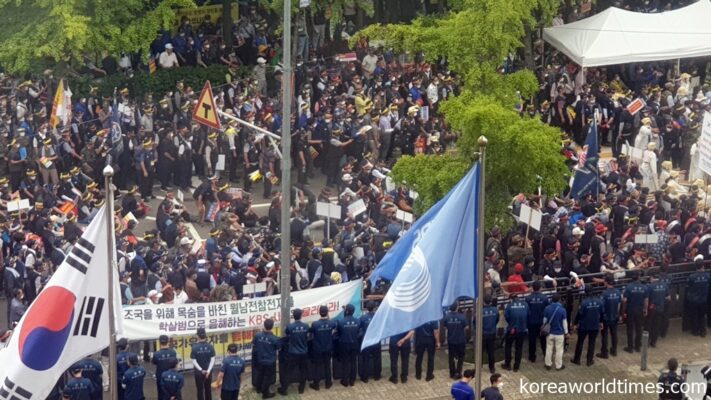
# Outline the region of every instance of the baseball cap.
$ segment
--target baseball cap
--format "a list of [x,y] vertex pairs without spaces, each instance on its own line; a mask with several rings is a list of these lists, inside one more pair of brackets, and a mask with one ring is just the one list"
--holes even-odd
[[167,43],[165,46],[165,49],[173,49],[173,47],[171,43]]
[[148,292],[148,297],[151,298],[155,296],[159,299],[162,297],[162,293],[158,292],[157,290],[153,289]]
[[181,237],[180,243],[179,241],[180,246],[187,245],[189,245],[193,243],[193,240],[187,237],[183,237],[182,239]]

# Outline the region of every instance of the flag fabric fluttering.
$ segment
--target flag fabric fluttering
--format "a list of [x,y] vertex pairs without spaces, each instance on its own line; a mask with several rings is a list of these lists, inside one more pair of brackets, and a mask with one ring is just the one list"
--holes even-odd
[[371,283],[375,284],[380,277],[393,282],[371,322],[363,340],[362,348],[372,346],[385,338],[417,327],[427,322],[442,318],[443,308],[452,304],[460,297],[476,298],[477,237],[481,237],[482,233],[477,234],[480,174],[480,168],[478,162],[455,187],[441,200],[426,212],[395,244],[378,265],[371,278]]
[[574,199],[579,199],[589,194],[597,194],[599,189],[599,180],[598,165],[599,153],[597,124],[594,117],[588,131],[585,145],[579,157],[579,164],[575,169],[570,195]]
[[67,85],[65,89],[63,78],[59,83],[53,100],[50,121],[51,128],[56,128],[61,122],[64,126],[68,125],[71,119],[71,107],[72,103],[71,100],[72,92]]
[[[107,221],[104,206],[82,236],[73,247],[46,286],[31,305],[14,330],[8,346],[0,351],[0,399],[45,400],[61,375],[74,363],[82,358],[107,348],[110,344],[108,291],[109,271],[107,267],[108,254],[107,225],[113,221]],[[121,310],[118,275],[114,269],[114,310]],[[121,331],[120,318],[114,318],[118,322],[117,331]]]

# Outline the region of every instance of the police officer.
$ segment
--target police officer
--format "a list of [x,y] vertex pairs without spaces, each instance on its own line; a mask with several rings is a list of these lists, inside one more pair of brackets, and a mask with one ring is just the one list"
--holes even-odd
[[85,358],[74,364],[82,367],[82,377],[89,379],[92,383],[91,400],[102,400],[103,384],[102,379],[103,369],[101,363],[92,358]]
[[630,275],[632,282],[627,285],[624,291],[622,303],[625,307],[626,322],[627,328],[627,347],[623,348],[625,352],[631,353],[635,351],[640,352],[641,346],[642,322],[647,313],[648,301],[648,291],[646,286],[639,281],[639,273],[631,270]]
[[263,399],[273,398],[275,394],[270,392],[270,386],[275,377],[276,371],[277,351],[280,346],[279,339],[272,332],[274,322],[271,318],[264,321],[264,330],[255,335],[252,342],[252,359],[258,375],[255,381],[257,392],[262,394]]
[[160,376],[160,380],[163,391],[163,395],[162,400],[182,400],[182,396],[181,392],[184,384],[184,379],[182,374],[178,370],[178,362],[177,358],[170,358],[167,362],[169,369],[163,372]]
[[389,338],[389,352],[391,368],[391,376],[389,380],[394,384],[398,384],[398,356],[400,357],[401,365],[400,380],[402,383],[406,383],[408,379],[409,369],[409,357],[411,349],[411,339],[414,337],[415,331],[411,330],[398,334],[394,335]]
[[332,386],[331,364],[333,349],[333,344],[334,334],[337,328],[337,323],[328,317],[328,307],[324,305],[319,307],[320,319],[313,322],[310,328],[310,333],[312,337],[312,341],[311,356],[314,364],[315,372],[314,379],[310,386],[313,390],[319,390],[320,379],[324,378],[326,390]]
[[704,271],[704,266],[702,262],[698,262],[697,267],[697,271],[690,275],[687,282],[686,297],[690,313],[692,335],[705,337],[706,333],[705,313],[706,311],[710,277],[708,272]]
[[[459,304],[456,302],[450,306],[449,312],[445,316],[443,323],[446,330],[446,337],[448,348],[448,361],[450,378],[455,379],[460,379],[462,371],[465,352],[467,322],[464,314],[459,311]],[[456,367],[455,365],[456,358]]]
[[580,360],[585,339],[588,338],[588,345],[586,357],[586,365],[590,366],[594,364],[594,357],[595,341],[598,333],[602,328],[602,322],[604,319],[604,306],[600,298],[593,295],[592,286],[586,286],[585,290],[586,298],[582,300],[575,319],[575,326],[577,326],[578,336],[574,356],[574,358],[570,361],[574,364],[580,365]]
[[131,354],[127,360],[130,367],[126,370],[125,370],[121,378],[119,386],[123,389],[124,394],[122,399],[127,400],[145,400],[143,388],[146,371],[141,365],[140,367],[138,356],[135,354]]
[[212,396],[210,387],[212,379],[211,373],[215,360],[215,353],[214,346],[207,342],[207,335],[204,328],[197,328],[198,343],[192,344],[190,357],[192,361],[197,391],[197,396],[198,400],[211,400]]
[[153,355],[152,362],[156,367],[156,372],[157,398],[162,399],[165,397],[161,386],[161,378],[162,374],[170,368],[171,360],[177,360],[177,353],[169,346],[169,338],[166,334],[159,337],[159,348]]
[[528,335],[527,329],[528,325],[528,305],[522,297],[514,297],[511,302],[507,306],[505,310],[504,315],[508,325],[506,330],[505,347],[505,360],[502,367],[507,370],[511,370],[512,352],[512,346],[515,342],[515,357],[513,367],[514,372],[518,371],[521,362],[522,356],[523,341]]
[[[381,356],[381,349],[380,342],[376,344],[366,348],[361,351],[359,363],[359,371],[361,379],[366,384],[371,377],[376,381],[380,380],[381,376],[382,363]],[[367,312],[360,317],[360,338],[361,342],[374,316],[376,305],[375,301],[369,300],[365,305]]]
[[422,364],[425,351],[427,352],[427,369],[426,382],[434,379],[433,371],[434,369],[434,359],[435,347],[440,349],[439,325],[438,321],[430,321],[416,328],[415,333],[415,345],[416,359],[415,363],[416,379],[420,380],[422,377]]
[[671,300],[671,297],[669,287],[666,282],[659,279],[657,274],[652,274],[652,282],[648,283],[649,297],[649,308],[646,321],[649,333],[649,344],[652,348],[656,346],[656,342],[661,332],[664,322],[664,316],[666,303]]
[[490,373],[495,374],[495,351],[497,331],[497,326],[500,317],[499,312],[496,306],[493,302],[491,295],[484,295],[484,304],[482,320],[483,328],[483,347],[487,354],[489,369]]
[[351,304],[345,305],[344,317],[338,321],[337,327],[337,331],[339,342],[339,352],[343,370],[343,376],[340,383],[344,386],[353,386],[357,375],[357,359],[359,348],[358,346],[360,334],[360,321],[354,317],[355,307]]
[[153,196],[153,182],[155,158],[153,147],[153,141],[149,138],[144,141],[141,149],[137,149],[135,153],[135,159],[140,191],[141,196],[145,200],[150,200]]
[[659,400],[680,400],[684,398],[684,394],[681,389],[681,385],[686,382],[684,377],[676,373],[678,366],[678,361],[674,358],[670,358],[667,363],[668,371],[661,374],[657,382],[661,385],[661,393],[659,393]]
[[296,308],[292,312],[294,322],[290,323],[285,330],[287,345],[287,350],[286,367],[280,373],[280,387],[277,392],[282,395],[287,395],[287,391],[289,386],[289,379],[290,375],[294,369],[298,369],[299,383],[298,389],[299,393],[303,393],[305,388],[307,376],[307,359],[309,326],[301,321],[302,313],[301,309]]
[[528,322],[528,358],[532,363],[536,363],[536,342],[540,341],[542,352],[542,354],[545,354],[545,338],[540,335],[540,332],[543,321],[543,312],[546,306],[550,304],[550,302],[548,298],[540,292],[541,286],[541,281],[534,281],[532,285],[533,292],[528,296],[525,299],[529,307]]
[[82,366],[79,364],[75,364],[69,369],[72,377],[67,383],[62,392],[64,397],[74,400],[92,400],[93,383],[88,378],[82,377]]
[[241,375],[245,369],[245,361],[237,355],[238,348],[235,343],[230,343],[227,348],[228,354],[224,359],[218,376],[214,386],[217,388],[221,388],[221,400],[238,400],[241,381]]
[[[118,340],[117,345],[117,349],[118,351],[116,359],[117,365],[117,381],[121,382],[123,376],[126,371],[130,368],[129,358],[136,353],[127,352],[128,345],[128,341],[124,338]],[[119,400],[125,400],[124,393],[124,388],[122,385],[118,385],[118,394]]]
[[[618,340],[617,331],[620,312],[620,307],[622,299],[622,295],[620,291],[613,287],[614,279],[611,275],[605,276],[605,287],[601,296],[604,307],[604,311],[603,326],[601,342],[601,351],[596,356],[603,359],[607,359],[609,355],[616,356]],[[608,339],[610,342],[609,353],[608,350]]]

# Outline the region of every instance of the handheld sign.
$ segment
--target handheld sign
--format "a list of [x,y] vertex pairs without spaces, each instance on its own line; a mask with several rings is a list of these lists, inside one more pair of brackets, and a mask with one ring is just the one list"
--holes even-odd
[[215,129],[221,129],[221,123],[218,114],[211,87],[210,82],[207,80],[193,111],[192,119],[202,124]]

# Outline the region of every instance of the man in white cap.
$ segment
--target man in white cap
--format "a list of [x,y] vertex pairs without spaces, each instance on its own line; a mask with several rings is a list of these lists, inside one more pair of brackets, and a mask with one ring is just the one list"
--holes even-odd
[[161,68],[167,69],[170,68],[178,67],[180,66],[176,55],[173,50],[173,44],[169,43],[165,45],[165,51],[160,54],[158,62]]
[[148,299],[147,304],[159,304],[160,298],[162,297],[162,293],[158,292],[157,290],[153,289],[148,292]]
[[262,57],[257,57],[257,64],[254,68],[254,78],[257,82],[257,90],[261,95],[266,96],[267,85],[266,74],[266,60]]

